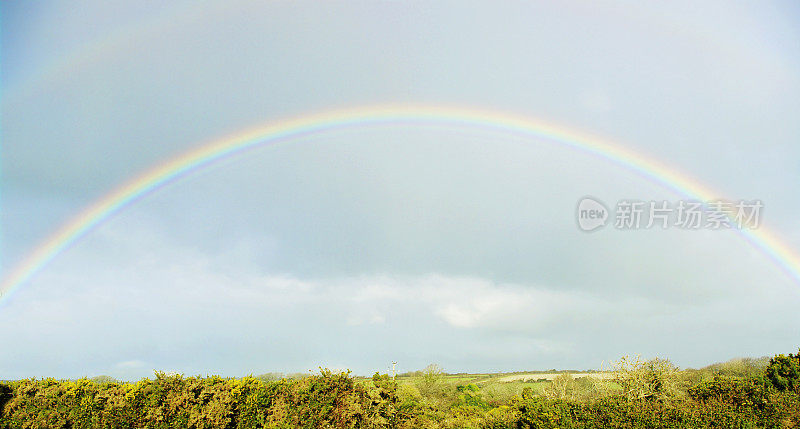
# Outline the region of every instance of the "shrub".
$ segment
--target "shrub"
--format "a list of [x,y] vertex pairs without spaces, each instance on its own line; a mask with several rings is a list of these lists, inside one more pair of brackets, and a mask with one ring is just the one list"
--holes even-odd
[[631,358],[624,356],[618,361],[611,363],[614,374],[614,379],[622,388],[624,396],[629,400],[655,400],[664,401],[674,399],[679,395],[678,382],[678,368],[668,360],[657,358],[645,361],[639,357]]
[[10,401],[13,396],[13,391],[12,387],[7,384],[0,382],[0,420],[3,416],[3,410],[7,402]]
[[761,411],[765,410],[769,402],[769,393],[767,387],[759,379],[753,379],[723,378],[719,377],[714,380],[704,382],[696,386],[689,388],[688,393],[689,397],[702,403],[726,403],[737,408],[741,408],[756,409]]
[[800,349],[796,355],[790,353],[788,356],[781,354],[774,356],[770,361],[766,369],[766,377],[775,388],[780,391],[790,390],[791,391],[800,391]]
[[434,389],[437,384],[439,384],[443,376],[443,372],[441,368],[436,364],[431,364],[427,366],[427,367],[420,371],[420,376],[419,380],[420,384],[420,390],[424,393],[428,392]]
[[553,379],[542,392],[545,397],[552,399],[575,399],[575,381],[571,374],[567,373],[560,374]]
[[458,396],[457,395],[458,400],[457,404],[460,406],[475,407],[483,409],[487,409],[491,407],[484,399],[479,387],[475,384],[469,384],[467,385],[461,385],[457,386]]
[[[184,427],[192,428],[319,427],[347,427],[364,426],[370,416],[380,415],[379,408],[373,405],[365,389],[355,383],[348,373],[335,374],[323,369],[319,375],[313,375],[299,380],[284,380],[266,383],[252,377],[240,379],[225,379],[213,376],[204,378],[156,373],[155,380],[145,379],[135,383],[94,383],[88,380],[66,381],[28,379],[10,383],[12,395],[0,411],[0,428],[88,428],[103,427],[118,428],[137,427],[160,428]],[[381,420],[376,420],[372,426],[380,427]]]
[[[369,380],[356,380],[348,373],[336,373],[326,370],[300,378],[265,381],[256,378],[186,377],[175,374],[156,373],[154,378],[133,383],[97,382],[86,379],[67,381],[31,379],[0,383],[0,429],[37,428],[236,428],[414,428],[496,428],[567,427],[578,428],[699,427],[800,427],[800,392],[791,390],[795,355],[779,356],[771,362],[773,372],[786,380],[786,388],[778,391],[770,378],[720,376],[689,387],[686,395],[675,395],[675,367],[666,360],[623,359],[617,364],[617,381],[622,387],[620,392],[597,396],[597,380],[589,378],[574,379],[568,374],[562,374],[545,387],[545,396],[537,396],[530,384],[494,383],[490,379],[458,386],[444,380],[438,367],[429,372],[433,377],[398,383],[387,375],[377,373]],[[432,397],[423,396],[417,386],[431,386]]]

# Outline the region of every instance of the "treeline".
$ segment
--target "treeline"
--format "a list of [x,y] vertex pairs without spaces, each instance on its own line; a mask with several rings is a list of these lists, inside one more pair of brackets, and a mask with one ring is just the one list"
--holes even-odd
[[593,428],[606,427],[797,427],[800,423],[800,355],[776,355],[767,362],[753,361],[733,362],[699,370],[679,371],[668,361],[661,359],[646,360],[624,358],[615,364],[613,381],[585,378],[573,380],[567,373],[548,384],[543,392],[534,392],[530,387],[507,397],[492,395],[489,385],[453,384],[436,371],[426,371],[414,382],[398,384],[387,375],[376,374],[369,383],[360,382],[348,373],[333,373],[327,370],[303,378],[271,380],[254,378],[187,377],[157,373],[154,378],[133,383],[95,382],[86,379],[67,381],[29,379],[0,383],[0,428],[323,428],[432,428],[447,427],[524,428],[557,427]]

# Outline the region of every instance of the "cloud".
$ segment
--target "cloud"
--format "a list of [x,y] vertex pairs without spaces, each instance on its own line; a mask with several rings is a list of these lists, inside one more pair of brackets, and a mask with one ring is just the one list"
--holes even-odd
[[521,326],[530,331],[539,329],[577,312],[583,312],[588,317],[594,314],[588,310],[603,308],[597,305],[598,297],[580,292],[561,292],[535,285],[500,284],[487,279],[472,277],[455,277],[437,274],[415,277],[403,277],[379,276],[340,280],[325,288],[335,290],[340,288],[353,296],[348,300],[358,304],[355,308],[378,306],[408,305],[413,304],[426,309],[430,315],[456,328],[481,328],[497,330],[519,331]]
[[146,363],[140,360],[127,360],[129,361],[125,361],[119,362],[114,365],[116,368],[125,369],[141,368],[145,366],[147,364]]
[[[738,346],[734,339],[755,333],[754,328],[772,330],[778,339],[793,337],[785,328],[787,320],[794,320],[792,301],[773,288],[746,291],[736,287],[710,301],[652,293],[631,294],[622,289],[561,288],[559,284],[508,282],[473,275],[380,273],[326,277],[302,277],[289,273],[263,273],[257,265],[216,258],[218,253],[176,241],[139,217],[120,217],[68,251],[19,292],[0,315],[0,324],[16,327],[3,332],[3,341],[13,352],[0,356],[0,367],[16,369],[8,376],[106,374],[127,380],[151,375],[151,369],[168,369],[186,374],[220,373],[230,375],[276,371],[305,371],[326,363],[368,374],[391,360],[401,360],[406,369],[415,369],[433,361],[457,370],[584,367],[590,368],[626,352],[665,355],[685,364],[706,356],[720,360],[750,349],[775,347],[779,341],[766,337]],[[702,353],[669,349],[675,341],[703,341],[715,346]],[[41,354],[42,346],[60,350],[59,354]],[[239,249],[255,249],[247,244]]]

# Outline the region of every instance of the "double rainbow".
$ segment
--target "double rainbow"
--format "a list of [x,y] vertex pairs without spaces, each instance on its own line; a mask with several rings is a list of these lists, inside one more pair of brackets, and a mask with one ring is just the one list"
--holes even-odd
[[[110,217],[161,187],[180,177],[209,165],[221,159],[239,154],[251,148],[333,130],[378,125],[429,125],[453,127],[462,129],[477,128],[541,139],[592,154],[630,170],[650,180],[689,198],[707,202],[719,197],[706,187],[673,169],[610,142],[538,121],[505,113],[459,107],[422,105],[377,105],[329,111],[282,121],[245,131],[201,146],[149,170],[101,198],[43,242],[0,283],[0,303],[7,301],[10,296],[63,251]],[[800,256],[764,227],[752,230],[746,229],[738,230],[743,238],[765,255],[796,282],[800,285]]]

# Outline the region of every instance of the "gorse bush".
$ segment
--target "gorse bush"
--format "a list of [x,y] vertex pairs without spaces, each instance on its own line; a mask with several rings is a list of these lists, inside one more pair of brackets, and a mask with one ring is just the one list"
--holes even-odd
[[777,355],[771,359],[766,369],[766,377],[776,389],[783,391],[788,390],[797,392],[800,391],[800,349],[796,355],[790,353],[788,356],[781,354]]
[[[147,379],[134,383],[117,384],[113,383],[97,384],[85,379],[81,380],[58,382],[52,379],[40,380],[29,379],[11,383],[13,395],[4,406],[0,415],[0,428],[88,428],[107,427],[120,428],[135,427],[162,428],[185,427],[189,428],[340,427],[370,426],[366,422],[379,421],[374,418],[383,407],[380,399],[376,403],[367,390],[357,385],[347,373],[335,374],[323,369],[320,374],[297,380],[282,380],[275,382],[264,382],[252,377],[233,379],[189,377],[157,373],[154,380]],[[382,427],[377,423],[371,427]]]
[[[31,379],[0,383],[0,429],[37,428],[427,428],[594,428],[617,427],[627,428],[650,427],[703,428],[800,427],[800,394],[797,390],[797,355],[776,355],[762,373],[747,377],[716,374],[710,378],[683,388],[675,366],[663,359],[644,360],[624,358],[616,363],[615,381],[602,381],[598,378],[576,378],[564,373],[541,389],[531,389],[532,383],[505,383],[488,380],[463,383],[457,377],[450,381],[436,366],[420,372],[417,378],[401,383],[384,374],[375,374],[371,379],[357,380],[348,373],[335,373],[325,370],[299,378],[251,377],[236,379],[216,377],[187,377],[156,372],[154,378],[131,383],[120,383],[109,379],[65,381]],[[602,383],[617,386],[612,389],[598,389]]]
[[704,404],[711,404],[723,402],[734,407],[755,410],[763,411],[768,407],[770,399],[770,393],[767,386],[760,379],[748,379],[726,378],[721,377],[711,381],[707,381],[688,389],[688,395],[697,401]]

